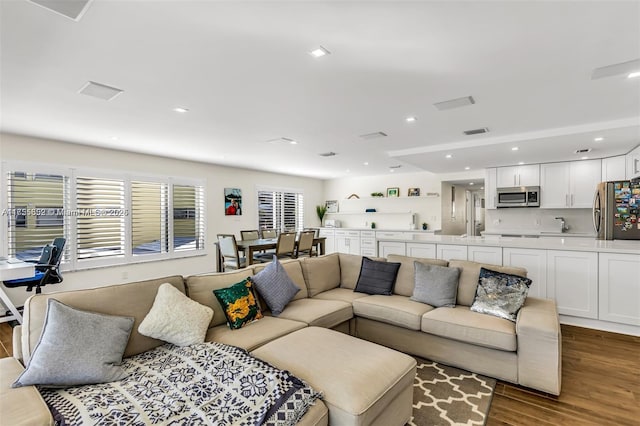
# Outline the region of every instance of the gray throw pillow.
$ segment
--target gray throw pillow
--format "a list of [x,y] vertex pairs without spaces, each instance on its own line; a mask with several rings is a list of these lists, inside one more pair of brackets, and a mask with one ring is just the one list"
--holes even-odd
[[363,256],[361,267],[360,274],[354,291],[374,295],[392,295],[394,286],[401,263],[391,262],[375,261]]
[[434,307],[455,307],[460,273],[460,268],[425,264],[418,261],[414,261],[415,275],[415,284],[413,294],[410,299],[419,302],[428,304]]
[[471,311],[492,315],[515,322],[517,317],[517,313],[524,304],[527,296],[528,290],[532,281],[526,277],[493,271],[481,267],[478,285],[474,301],[471,307]]
[[284,268],[274,254],[273,260],[269,265],[252,277],[256,289],[263,298],[271,311],[273,316],[279,316],[287,305],[300,290],[290,278]]
[[128,376],[120,365],[134,322],[134,318],[108,315],[79,310],[68,306],[54,299],[49,299],[45,321],[41,337],[25,370],[12,385],[13,388],[30,385],[40,385],[44,387],[64,387],[87,384],[105,383],[120,380]]

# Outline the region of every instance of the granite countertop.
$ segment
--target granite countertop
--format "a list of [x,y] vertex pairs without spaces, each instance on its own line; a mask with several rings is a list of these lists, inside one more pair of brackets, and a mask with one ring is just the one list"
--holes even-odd
[[377,241],[392,241],[396,242],[400,241],[414,243],[427,243],[461,245],[504,247],[514,248],[537,249],[603,252],[631,254],[640,255],[640,240],[600,240],[588,238],[534,238],[500,237],[495,236],[485,237],[465,237],[446,235],[414,235],[413,238],[396,239],[386,238],[378,238]]

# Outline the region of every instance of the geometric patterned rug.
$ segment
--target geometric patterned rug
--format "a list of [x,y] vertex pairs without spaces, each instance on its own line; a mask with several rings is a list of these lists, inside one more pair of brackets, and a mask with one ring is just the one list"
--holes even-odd
[[495,379],[483,376],[463,370],[416,357],[417,363],[417,374],[414,382],[413,415],[407,426],[484,425],[489,411],[496,383]]

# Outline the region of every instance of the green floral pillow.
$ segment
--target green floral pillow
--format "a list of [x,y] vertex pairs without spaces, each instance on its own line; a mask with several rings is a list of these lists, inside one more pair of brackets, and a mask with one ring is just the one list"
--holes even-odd
[[253,283],[250,277],[229,287],[212,291],[224,310],[228,325],[232,329],[238,329],[250,323],[263,317],[261,310],[254,293]]

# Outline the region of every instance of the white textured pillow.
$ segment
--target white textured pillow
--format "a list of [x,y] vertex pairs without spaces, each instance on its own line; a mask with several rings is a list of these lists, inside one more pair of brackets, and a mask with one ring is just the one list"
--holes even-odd
[[189,298],[169,283],[164,283],[159,288],[152,308],[138,327],[139,334],[162,340],[180,346],[184,346],[204,342],[207,330],[214,313],[212,309]]

